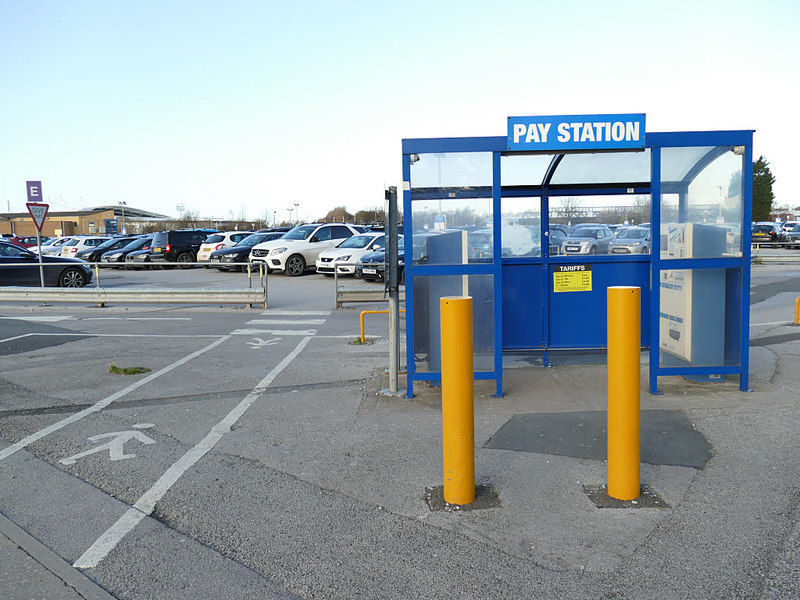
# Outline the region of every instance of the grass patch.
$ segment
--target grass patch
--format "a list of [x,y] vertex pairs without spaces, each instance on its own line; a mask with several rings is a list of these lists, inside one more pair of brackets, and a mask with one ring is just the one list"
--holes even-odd
[[127,375],[133,375],[138,374],[147,373],[152,371],[152,369],[144,367],[131,367],[123,368],[113,363],[109,366],[109,372],[114,374]]
[[350,345],[370,345],[375,343],[374,339],[367,338],[366,337],[364,342],[362,344],[360,337],[353,340],[355,341],[350,342]]

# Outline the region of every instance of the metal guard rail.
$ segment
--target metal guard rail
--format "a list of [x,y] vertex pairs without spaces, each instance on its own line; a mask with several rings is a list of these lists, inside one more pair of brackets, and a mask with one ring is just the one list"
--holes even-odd
[[265,288],[229,289],[137,289],[81,288],[46,288],[0,287],[0,301],[17,302],[55,302],[78,303],[94,302],[101,306],[107,303],[173,303],[216,304],[220,303],[258,305],[263,308],[267,308],[267,294]]

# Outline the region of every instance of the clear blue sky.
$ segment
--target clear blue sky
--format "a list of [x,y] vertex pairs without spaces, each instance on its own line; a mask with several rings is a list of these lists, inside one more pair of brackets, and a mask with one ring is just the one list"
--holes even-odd
[[205,216],[288,217],[288,208],[298,202],[301,220],[323,216],[333,206],[345,205],[350,211],[382,205],[384,186],[401,184],[401,138],[505,134],[506,116],[646,112],[648,131],[756,129],[754,155],[765,154],[776,177],[776,202],[800,206],[800,126],[795,115],[800,79],[800,3],[793,1],[554,2],[316,1],[75,1],[0,0],[0,211],[25,211],[25,180],[41,180],[52,211],[119,203],[169,214],[180,204]]

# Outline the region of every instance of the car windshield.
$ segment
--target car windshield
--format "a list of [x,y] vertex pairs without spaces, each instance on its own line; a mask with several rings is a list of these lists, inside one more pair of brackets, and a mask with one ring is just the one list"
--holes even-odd
[[596,228],[582,227],[577,230],[570,235],[570,237],[577,238],[596,238],[598,233],[602,231],[602,230]]
[[368,247],[373,240],[376,240],[375,236],[371,235],[357,235],[347,239],[338,246],[340,248],[349,248],[362,249]]
[[618,234],[617,239],[640,239],[645,238],[648,231],[644,229],[634,228],[630,228],[622,231]]
[[306,225],[302,226],[298,226],[294,228],[284,235],[281,239],[300,240],[304,240],[310,237],[313,232],[317,229],[317,226],[311,225]]
[[126,250],[135,250],[143,247],[153,239],[151,237],[147,237],[143,238],[136,239],[127,244],[124,248]]
[[275,234],[265,234],[253,234],[249,235],[235,244],[235,246],[244,247],[251,247],[255,245],[264,241],[268,241],[272,239],[278,239],[270,236]]

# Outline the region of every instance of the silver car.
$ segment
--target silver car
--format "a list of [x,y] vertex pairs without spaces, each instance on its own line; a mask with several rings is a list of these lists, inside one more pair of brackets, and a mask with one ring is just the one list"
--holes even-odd
[[611,241],[615,238],[613,233],[606,225],[582,225],[571,232],[567,238],[562,242],[562,252],[567,255],[574,254],[605,254],[609,252],[609,248]]
[[609,254],[646,254],[650,252],[650,229],[639,227],[628,227],[618,232],[617,236],[609,243]]
[[795,225],[793,229],[785,234],[786,238],[787,246],[796,248],[800,248],[800,224]]

